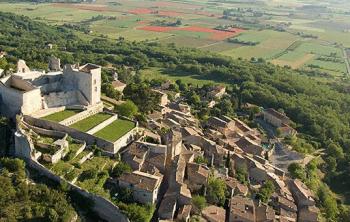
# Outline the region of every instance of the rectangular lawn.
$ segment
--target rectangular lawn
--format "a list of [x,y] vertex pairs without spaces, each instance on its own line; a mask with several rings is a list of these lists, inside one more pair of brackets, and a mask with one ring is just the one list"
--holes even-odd
[[99,113],[94,115],[80,121],[71,125],[70,126],[70,127],[81,131],[86,132],[104,121],[110,118],[112,116],[109,114],[103,113]]
[[117,141],[117,140],[128,132],[135,127],[135,123],[127,120],[118,119],[107,126],[103,129],[94,134],[96,136],[109,141],[113,142]]
[[60,122],[80,112],[80,110],[65,110],[60,112],[54,113],[53,114],[40,118],[48,121],[59,122]]

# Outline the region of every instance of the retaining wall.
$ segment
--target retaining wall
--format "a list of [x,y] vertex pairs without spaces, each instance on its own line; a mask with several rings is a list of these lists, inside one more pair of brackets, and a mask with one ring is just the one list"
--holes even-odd
[[87,132],[85,132],[92,135],[101,130],[112,123],[113,122],[118,119],[118,115],[114,114],[113,116],[103,122],[91,129]]
[[62,125],[68,126],[80,121],[93,115],[103,111],[103,103],[100,103],[96,105],[90,107],[86,110],[76,114],[60,122],[61,126]]

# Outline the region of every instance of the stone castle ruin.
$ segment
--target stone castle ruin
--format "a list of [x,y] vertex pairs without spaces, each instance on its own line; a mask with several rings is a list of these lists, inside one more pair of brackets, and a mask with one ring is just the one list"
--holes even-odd
[[13,117],[18,114],[30,115],[50,108],[76,105],[90,107],[102,102],[100,100],[101,90],[101,67],[90,63],[82,66],[76,65],[65,65],[62,71],[60,67],[60,63],[59,59],[51,58],[49,66],[52,71],[47,73],[38,71],[32,71],[22,59],[18,61],[17,72],[9,76],[0,79],[0,111],[4,116]]

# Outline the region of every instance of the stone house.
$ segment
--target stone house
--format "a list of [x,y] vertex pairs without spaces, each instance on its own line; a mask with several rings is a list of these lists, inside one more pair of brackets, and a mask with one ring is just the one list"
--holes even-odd
[[226,221],[226,211],[224,208],[218,207],[214,205],[212,205],[205,207],[202,211],[202,216],[209,222],[222,222]]
[[254,141],[249,138],[245,136],[241,138],[236,142],[235,143],[237,146],[239,148],[245,152],[251,154],[260,156],[264,156],[265,152],[265,149],[260,145]]
[[254,203],[252,199],[238,195],[231,198],[229,208],[230,208],[229,217],[229,222],[255,222],[256,216],[255,207]]
[[126,173],[122,174],[118,179],[117,178],[119,187],[126,188],[128,188],[132,190],[134,200],[140,203],[144,204],[151,203],[149,204],[154,204],[156,203],[158,199],[158,195],[160,187],[163,177],[161,176],[152,175],[150,174],[138,171],[135,171],[131,173]]
[[292,136],[296,134],[297,132],[296,130],[291,127],[289,125],[291,121],[284,113],[281,113],[275,110],[276,109],[268,108],[270,109],[265,109],[263,112],[263,117],[265,121],[273,126],[280,132],[280,136],[283,137],[291,135]]
[[167,192],[164,196],[160,204],[158,211],[158,218],[161,220],[173,220],[174,218],[177,207],[177,197],[176,193]]
[[176,221],[181,222],[188,222],[190,218],[190,214],[192,209],[192,205],[185,205],[179,208],[177,216]]
[[159,90],[152,89],[152,91],[159,95],[160,97],[160,104],[158,105],[162,106],[166,106],[169,102],[168,95],[165,93]]
[[182,135],[180,131],[173,129],[172,129],[168,131],[162,138],[165,144],[167,144],[167,158],[170,160],[174,159],[174,157],[179,155],[181,153],[182,147]]
[[184,113],[186,115],[191,115],[191,109],[189,105],[183,103],[179,103],[173,102],[168,104],[168,108]]
[[303,183],[298,179],[295,179],[290,181],[289,186],[292,193],[294,200],[295,198],[296,203],[298,206],[298,208],[304,206],[312,206],[316,204],[314,197],[314,195],[310,189]]
[[264,120],[273,126],[277,128],[282,126],[283,124],[287,124],[287,126],[290,122],[290,119],[284,114],[279,112],[272,108],[268,108],[263,111],[263,116]]
[[298,222],[318,222],[320,221],[318,217],[320,212],[320,210],[315,206],[305,206],[300,209],[299,208],[298,215]]
[[275,211],[269,206],[265,204],[261,204],[257,206],[256,207],[256,222],[274,222],[275,220]]
[[207,182],[210,172],[208,168],[208,167],[205,166],[200,164],[194,163],[187,163],[186,172],[187,177],[189,186],[192,188],[199,188],[203,185],[207,184]]
[[127,85],[124,83],[118,80],[115,80],[111,83],[113,88],[118,91],[122,93],[125,88]]
[[243,184],[240,183],[236,178],[230,177],[226,177],[222,179],[225,181],[225,182],[227,189],[230,194],[230,198],[231,197],[235,195],[238,195],[247,196],[249,190],[247,186]]
[[226,91],[226,87],[221,85],[218,85],[213,87],[211,92],[209,92],[209,96],[213,98],[219,99],[223,97],[225,95]]

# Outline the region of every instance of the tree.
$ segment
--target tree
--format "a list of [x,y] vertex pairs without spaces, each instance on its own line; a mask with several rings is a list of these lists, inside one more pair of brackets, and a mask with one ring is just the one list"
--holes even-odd
[[248,184],[248,172],[247,167],[239,166],[237,167],[236,168],[236,173],[235,175],[238,181],[243,184]]
[[207,158],[206,160],[203,156],[197,156],[194,160],[195,163],[200,164],[206,164],[204,165],[208,164]]
[[325,213],[327,219],[331,220],[335,220],[335,219],[339,212],[337,206],[337,202],[327,185],[323,184],[321,184],[318,190],[317,194],[319,198],[322,207],[321,211],[322,209]]
[[116,203],[121,210],[128,218],[130,221],[137,222],[149,222],[151,219],[153,215],[155,208],[153,205],[149,205],[141,206],[135,203],[130,204],[126,204],[121,202]]
[[130,118],[134,117],[137,113],[138,112],[138,108],[132,101],[128,100],[126,102],[115,107],[116,111],[122,116],[124,116]]
[[256,194],[256,198],[265,203],[269,203],[268,202],[275,189],[274,183],[270,181],[266,181],[260,189],[258,193]]
[[306,174],[305,170],[300,164],[296,163],[292,163],[288,166],[288,170],[292,177],[293,178],[297,178],[302,180],[303,182],[306,178]]
[[329,155],[335,158],[336,159],[342,159],[344,158],[344,154],[342,148],[338,145],[334,143],[330,143],[327,148],[327,151],[328,155]]
[[207,188],[207,192],[206,199],[209,203],[218,205],[223,206],[225,201],[226,190],[226,186],[225,182],[221,179],[219,178],[209,177],[208,182]]
[[192,200],[192,204],[201,212],[205,207],[206,205],[206,201],[205,197],[198,195],[194,195],[196,196],[193,196]]
[[112,172],[112,176],[116,178],[117,178],[123,174],[124,173],[128,173],[132,172],[132,168],[127,164],[123,162],[119,162],[115,167]]

